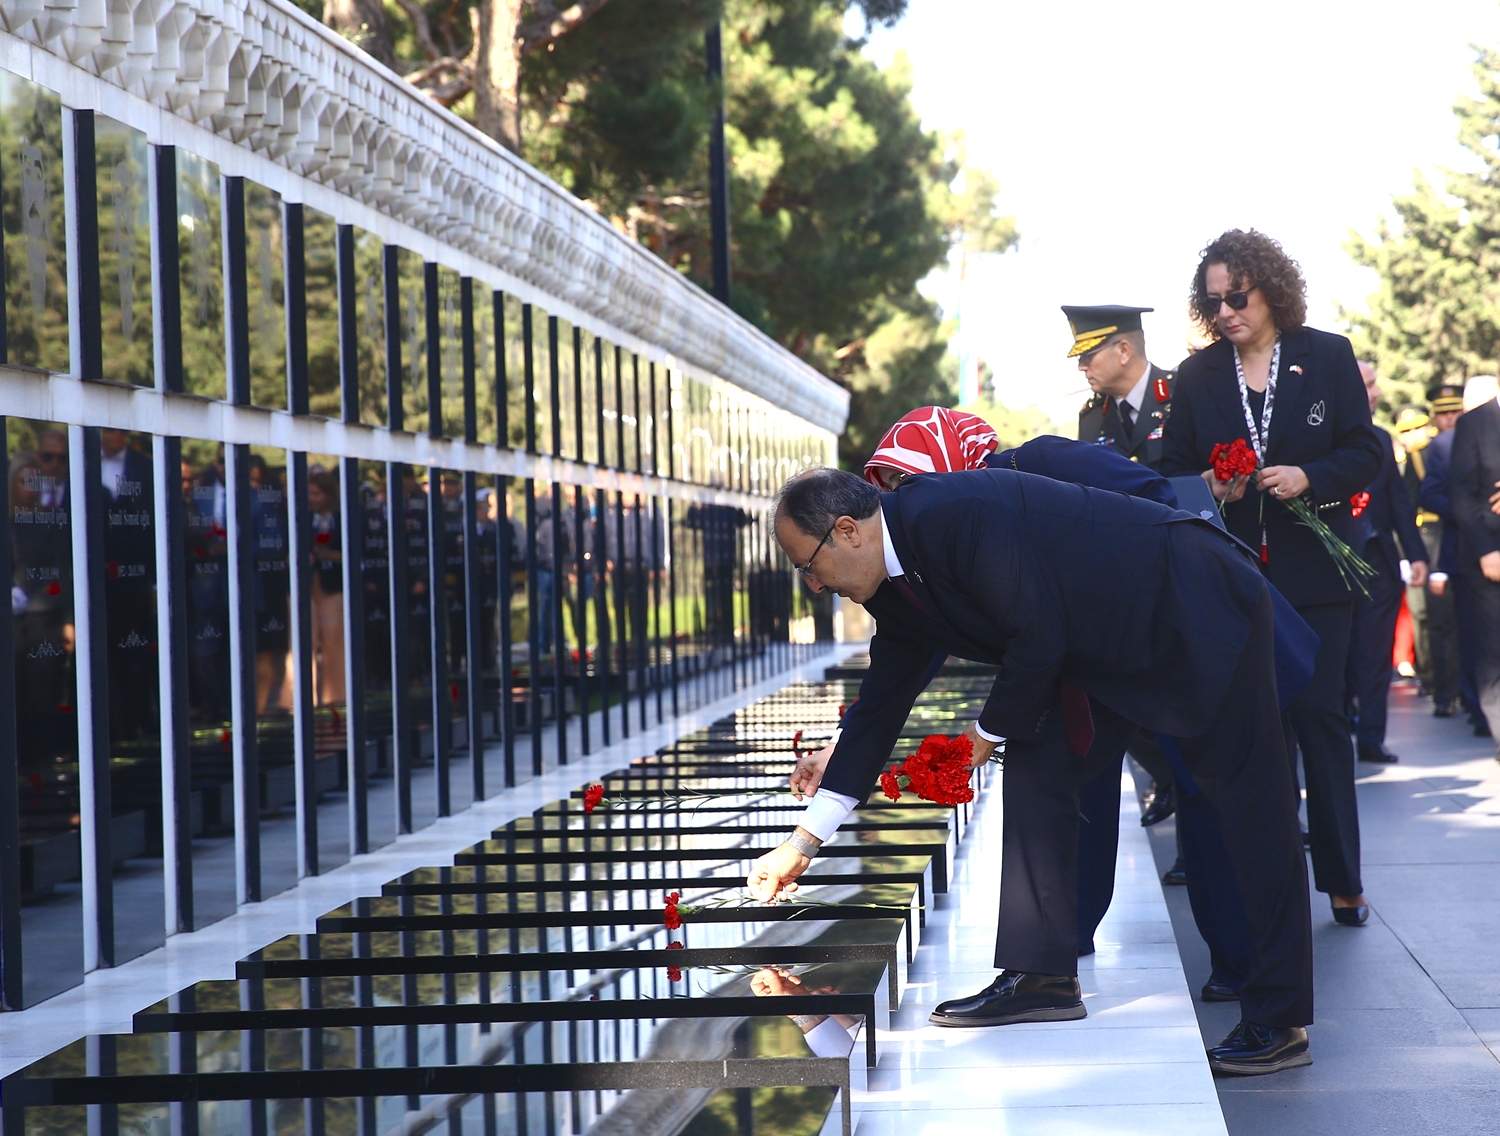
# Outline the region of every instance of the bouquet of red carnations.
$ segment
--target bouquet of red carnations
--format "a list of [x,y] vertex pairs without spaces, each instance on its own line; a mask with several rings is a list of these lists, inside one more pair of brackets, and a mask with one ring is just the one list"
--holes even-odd
[[[1312,530],[1328,552],[1348,588],[1358,587],[1368,599],[1370,593],[1363,580],[1375,576],[1375,570],[1338,537],[1318,515],[1316,509],[1301,497],[1293,498],[1277,498],[1299,522]],[[1242,437],[1230,443],[1215,444],[1209,458],[1217,481],[1228,481],[1237,476],[1253,475],[1260,466],[1256,453]],[[1368,502],[1368,494],[1359,494],[1351,501],[1356,517]],[[1267,562],[1268,556],[1263,530],[1260,553],[1262,562]],[[1263,512],[1265,496],[1262,492],[1260,505]]]
[[957,736],[933,735],[925,738],[917,751],[891,770],[881,773],[880,784],[883,791],[891,801],[901,800],[902,790],[909,789],[921,799],[950,806],[974,800],[974,791],[971,785],[973,743],[968,736],[962,734]]

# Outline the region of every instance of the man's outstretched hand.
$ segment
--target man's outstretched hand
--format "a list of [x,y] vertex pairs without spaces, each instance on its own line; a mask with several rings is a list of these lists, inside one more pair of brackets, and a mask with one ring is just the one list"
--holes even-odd
[[990,760],[998,744],[988,740],[979,735],[977,731],[977,723],[971,723],[963,733],[972,741],[973,749],[970,761],[971,767],[977,768],[982,766]]
[[804,796],[814,794],[819,787],[829,761],[834,753],[835,746],[831,743],[822,749],[804,754],[798,759],[794,770],[790,777],[790,787],[799,800]]
[[747,878],[747,887],[755,899],[774,905],[779,901],[790,901],[799,887],[794,881],[803,873],[811,862],[810,858],[798,851],[789,844],[784,844],[756,859]]

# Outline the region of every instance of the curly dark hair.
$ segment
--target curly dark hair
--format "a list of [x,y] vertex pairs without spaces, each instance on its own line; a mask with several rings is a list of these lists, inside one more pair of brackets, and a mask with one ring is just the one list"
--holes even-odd
[[1206,273],[1212,264],[1225,264],[1236,287],[1257,285],[1270,306],[1278,331],[1296,330],[1303,326],[1306,316],[1306,286],[1299,264],[1286,254],[1279,242],[1258,231],[1233,229],[1223,233],[1204,248],[1194,276],[1189,302],[1189,313],[1209,337],[1216,340],[1221,337],[1207,301]]

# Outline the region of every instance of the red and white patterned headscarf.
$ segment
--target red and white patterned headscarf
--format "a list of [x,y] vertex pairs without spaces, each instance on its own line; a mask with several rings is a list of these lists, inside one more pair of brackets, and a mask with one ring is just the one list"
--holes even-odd
[[865,466],[864,475],[871,483],[880,486],[877,470],[881,468],[893,469],[910,475],[984,468],[986,455],[998,448],[998,438],[993,428],[983,419],[975,415],[946,408],[928,406],[909,412],[888,430]]

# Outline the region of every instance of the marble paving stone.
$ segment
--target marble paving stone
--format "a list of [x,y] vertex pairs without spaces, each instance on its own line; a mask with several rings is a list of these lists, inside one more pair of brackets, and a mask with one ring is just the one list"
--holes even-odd
[[911,1069],[870,1071],[868,1089],[857,1097],[861,1110],[947,1108],[958,1099],[970,1106],[996,1108],[1053,1104],[1120,1104],[1193,1103],[1213,1099],[1214,1091],[1201,1055],[1194,1061],[1145,1065],[1130,1059],[1128,1042],[1122,1037],[1117,1065],[990,1066],[979,1077],[972,1068],[936,1068],[924,1065]]
[[1222,1124],[1215,1102],[1183,1104],[1104,1105],[1096,1106],[1067,1104],[1055,1106],[988,1108],[941,1108],[908,1113],[888,1111],[873,1112],[861,1117],[857,1136],[1196,1136],[1217,1130]]

